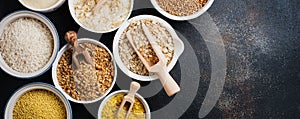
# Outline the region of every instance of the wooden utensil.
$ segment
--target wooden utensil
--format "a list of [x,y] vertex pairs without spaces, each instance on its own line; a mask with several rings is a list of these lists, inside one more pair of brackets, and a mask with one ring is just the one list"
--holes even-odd
[[76,32],[72,31],[70,31],[66,33],[65,38],[67,42],[73,46],[72,61],[72,67],[74,82],[74,84],[80,100],[93,100],[100,96],[102,93],[100,89],[99,85],[97,82],[97,77],[96,72],[94,60],[95,62],[95,60],[91,53],[85,48],[79,45]]
[[65,40],[74,48],[73,51],[72,58],[72,62],[74,62],[74,66],[77,68],[79,68],[80,64],[80,61],[83,61],[87,63],[88,64],[94,65],[92,58],[89,52],[84,48],[80,46],[77,39],[77,35],[75,31],[68,31],[65,36]]
[[156,74],[159,78],[168,96],[171,96],[180,91],[180,87],[178,85],[167,71],[166,65],[167,63],[165,62],[167,62],[162,52],[158,46],[159,46],[156,42],[154,38],[147,27],[142,23],[142,27],[144,32],[154,51],[159,60],[156,64],[149,64],[140,52],[139,52],[137,47],[136,47],[132,37],[130,33],[131,32],[130,30],[126,33],[126,37],[128,38],[130,43],[141,60],[149,72],[152,72]]
[[115,117],[118,118],[118,116],[120,112],[124,106],[126,102],[129,102],[130,104],[129,108],[126,114],[126,118],[124,119],[128,119],[129,115],[131,111],[135,101],[134,98],[135,100],[135,95],[138,90],[139,90],[140,86],[140,84],[136,82],[131,82],[130,89],[127,95],[123,97],[125,98],[123,99],[121,104],[117,112]]

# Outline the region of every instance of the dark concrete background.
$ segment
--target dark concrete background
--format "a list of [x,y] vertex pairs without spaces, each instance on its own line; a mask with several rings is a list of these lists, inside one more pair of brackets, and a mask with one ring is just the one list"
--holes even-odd
[[[218,102],[206,118],[300,118],[300,40],[300,0],[215,0],[208,12],[218,27],[223,39],[226,48],[227,66],[227,73],[225,81],[224,90]],[[1,95],[0,99],[1,117],[3,116],[5,106],[10,97],[17,88],[31,82],[45,82],[53,85],[50,70],[43,75],[33,79],[17,79],[0,70],[0,79]],[[206,67],[201,67],[201,77],[209,80],[200,81],[197,97],[193,102],[189,109],[183,114],[181,118],[198,118],[198,112],[208,87],[210,75],[209,61],[205,60],[200,60],[199,64]],[[69,30],[78,30],[79,26],[73,20],[68,11],[67,2],[56,11],[44,14],[55,24],[61,39],[65,32]],[[132,16],[140,14],[152,14],[163,18],[169,22],[176,30],[187,36],[191,36],[200,35],[195,31],[189,29],[193,29],[188,22],[177,22],[169,20],[162,16],[153,9],[146,9],[133,12]],[[0,3],[0,19],[17,10],[22,10],[26,9],[16,0],[2,0]],[[203,40],[201,37],[189,37],[189,41],[196,52],[198,59],[209,59],[209,55],[206,50]],[[167,98],[162,92],[156,96],[147,99],[152,111],[158,109],[168,103],[173,98]],[[93,118],[86,110],[84,106],[79,104],[71,103],[73,110],[74,119]],[[112,39],[115,32],[104,34],[100,40],[111,49],[112,45]],[[177,78],[179,68],[178,63],[170,73]],[[67,43],[63,40],[61,40],[61,46]],[[113,88],[118,91],[118,86]],[[202,44],[204,45],[192,45],[194,44]],[[185,32],[188,30],[193,32]]]

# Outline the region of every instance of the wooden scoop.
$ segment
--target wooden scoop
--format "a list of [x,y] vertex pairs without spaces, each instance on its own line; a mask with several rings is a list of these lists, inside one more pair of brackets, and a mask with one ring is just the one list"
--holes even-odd
[[129,40],[130,43],[145,66],[149,72],[151,72],[156,73],[160,80],[168,96],[171,96],[180,91],[180,87],[178,85],[167,71],[166,65],[167,63],[165,62],[167,62],[162,52],[158,46],[159,46],[156,42],[154,38],[147,27],[142,23],[142,27],[145,34],[153,49],[157,56],[159,60],[156,64],[152,65],[150,65],[138,50],[136,47],[132,37],[129,30],[126,34],[126,35]]
[[[79,68],[80,64],[80,61],[84,61],[88,64],[90,64],[94,66],[94,64],[91,56],[89,52],[84,48],[79,45],[76,32],[74,31],[68,31],[65,36],[65,40],[70,44],[72,45],[74,49],[73,50],[72,58],[72,62],[74,62],[75,67],[78,68]],[[80,56],[84,56],[82,57],[80,59]]]
[[139,90],[140,86],[140,84],[136,82],[131,82],[130,89],[127,95],[123,97],[125,98],[123,99],[121,104],[115,116],[117,119],[120,112],[124,106],[126,102],[129,102],[130,104],[130,106],[126,114],[126,118],[124,119],[128,119],[129,117],[129,115],[131,111],[135,101],[134,98],[135,100],[135,95],[138,90]]
[[85,48],[79,45],[76,32],[72,31],[70,31],[66,33],[65,38],[73,47],[72,60],[72,67],[74,82],[74,84],[80,100],[93,100],[99,97],[103,93],[101,89],[100,91],[100,86],[97,82],[97,78],[94,60],[94,58],[90,52]]

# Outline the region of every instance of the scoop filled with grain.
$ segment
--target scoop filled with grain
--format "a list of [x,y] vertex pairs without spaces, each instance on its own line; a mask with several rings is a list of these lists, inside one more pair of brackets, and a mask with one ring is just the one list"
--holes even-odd
[[167,68],[168,72],[174,67],[179,57],[182,53],[184,49],[184,44],[177,35],[174,29],[167,22],[162,19],[155,16],[149,15],[140,15],[129,19],[129,21],[121,26],[117,32],[114,38],[113,47],[114,56],[118,65],[123,72],[130,77],[138,80],[145,81],[149,81],[154,80],[158,78],[154,73],[148,71],[144,64],[140,59],[125,34],[129,31],[133,39],[137,39],[136,44],[139,48],[138,50],[147,57],[146,59],[153,64],[155,64],[158,62],[158,58],[154,56],[156,54],[150,44],[142,28],[142,23],[149,28],[149,30],[155,39],[156,44],[166,60]]
[[83,78],[85,77],[79,78],[83,80],[74,79],[74,73],[79,75],[84,74],[89,74],[89,70],[81,70],[84,69],[93,68],[87,65],[81,65],[87,68],[80,68],[74,72],[72,68],[72,54],[73,48],[68,45],[66,45],[62,48],[58,54],[57,58],[54,63],[52,69],[52,76],[54,84],[59,90],[61,90],[64,95],[70,100],[77,103],[92,103],[98,101],[107,95],[110,91],[115,83],[116,77],[116,72],[115,68],[116,68],[114,59],[111,53],[107,47],[101,43],[97,41],[92,39],[82,38],[83,39],[78,39],[78,43],[83,47],[87,48],[94,58],[94,65],[96,76],[91,78],[95,78],[97,82],[92,82],[88,80],[89,78]]
[[[115,119],[116,114],[121,104],[124,97],[128,92],[127,90],[120,90],[115,92],[114,92],[107,96],[102,102],[99,108],[98,113],[98,119]],[[135,94],[135,96],[134,100],[135,100],[129,115],[129,119],[151,119],[150,110],[148,104],[142,96],[138,94]],[[125,103],[125,105],[120,110],[118,117],[120,119],[125,119],[127,111],[128,111],[130,106],[129,103]]]

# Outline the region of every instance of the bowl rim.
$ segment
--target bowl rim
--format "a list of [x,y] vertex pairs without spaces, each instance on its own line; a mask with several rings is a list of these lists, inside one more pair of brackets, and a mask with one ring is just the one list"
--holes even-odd
[[68,44],[64,45],[60,50],[52,66],[52,80],[56,88],[61,91],[64,96],[69,100],[76,103],[83,104],[87,104],[96,102],[102,99],[111,91],[114,86],[117,79],[117,69],[116,65],[115,60],[111,52],[105,45],[100,42],[93,39],[87,38],[82,38],[78,39],[78,41],[79,43],[86,42],[94,44],[102,47],[106,49],[109,53],[112,59],[112,61],[114,68],[114,76],[113,81],[111,85],[108,89],[103,95],[98,98],[94,99],[96,100],[86,101],[80,101],[75,99],[69,95],[63,90],[59,84],[57,77],[57,69],[58,63],[61,58],[61,57],[65,51],[72,47]]
[[[118,26],[112,29],[111,29],[104,31],[97,31],[87,27],[81,23],[77,17],[76,17],[74,9],[74,1],[78,1],[76,0],[68,0],[68,3],[69,11],[74,21],[81,27],[91,32],[96,33],[108,33],[116,30],[123,24],[121,24]],[[134,3],[134,0],[129,0],[131,3],[130,7],[130,11],[129,13],[122,23],[124,23],[130,16],[132,12]]]
[[159,13],[168,18],[174,20],[178,21],[182,21],[194,19],[200,16],[208,10],[211,6],[214,1],[215,0],[208,0],[206,4],[200,9],[196,12],[190,15],[186,16],[176,16],[169,13],[162,9],[158,4],[156,0],[151,0],[151,2],[154,7]]
[[41,12],[49,12],[53,11],[57,8],[61,6],[65,1],[66,0],[59,0],[53,5],[47,8],[40,9],[32,7],[26,4],[25,4],[23,0],[18,0],[23,6],[31,10]]
[[[130,91],[126,90],[120,90],[113,92],[104,98],[104,99],[101,103],[99,107],[97,117],[98,115],[98,119],[101,119],[102,113],[101,113],[104,107],[108,100],[112,98],[112,96],[114,96],[120,93],[124,93],[126,94]],[[151,119],[151,111],[147,102],[140,94],[136,93],[136,97],[143,103],[146,113],[146,119]]]
[[121,35],[123,34],[123,31],[127,29],[127,28],[130,24],[130,22],[145,19],[150,19],[160,23],[161,25],[167,29],[173,38],[174,46],[175,47],[176,47],[176,43],[178,48],[175,48],[173,57],[170,63],[167,67],[167,72],[171,71],[177,62],[178,59],[183,52],[184,50],[184,44],[180,38],[178,36],[173,28],[169,23],[162,19],[156,16],[150,15],[140,15],[133,17],[128,20],[122,24],[123,25],[119,28],[114,37],[113,46],[113,54],[115,58],[117,64],[122,71],[123,72],[128,76],[137,80],[142,81],[150,81],[158,79],[158,76],[154,74],[155,75],[146,76],[140,75],[133,72],[128,69],[124,64],[120,57],[119,50],[119,48],[118,48]]
[[49,91],[53,93],[61,99],[61,100],[64,104],[67,114],[67,119],[72,119],[73,117],[72,112],[72,108],[69,102],[63,94],[57,89],[54,86],[47,83],[39,82],[32,82],[34,83],[29,83],[24,85],[20,87],[16,90],[13,93],[10,97],[5,106],[4,117],[4,119],[8,119],[8,118],[13,115],[9,115],[11,112],[11,108],[13,111],[13,108],[16,102],[21,96],[29,91],[37,89],[41,89]]
[[47,26],[51,33],[53,38],[53,48],[51,56],[48,61],[43,67],[38,70],[34,72],[28,73],[19,72],[14,70],[10,67],[7,64],[2,57],[1,53],[0,56],[0,68],[8,74],[17,78],[28,79],[32,78],[37,77],[43,74],[50,69],[50,68],[56,57],[57,53],[58,52],[60,43],[59,42],[59,36],[56,29],[54,25],[47,17],[43,15],[38,13],[25,10],[20,10],[9,14],[2,19],[0,23],[0,37],[1,37],[3,32],[7,25],[8,25],[14,21],[15,20],[19,18],[29,17],[37,20],[41,22],[45,25]]

